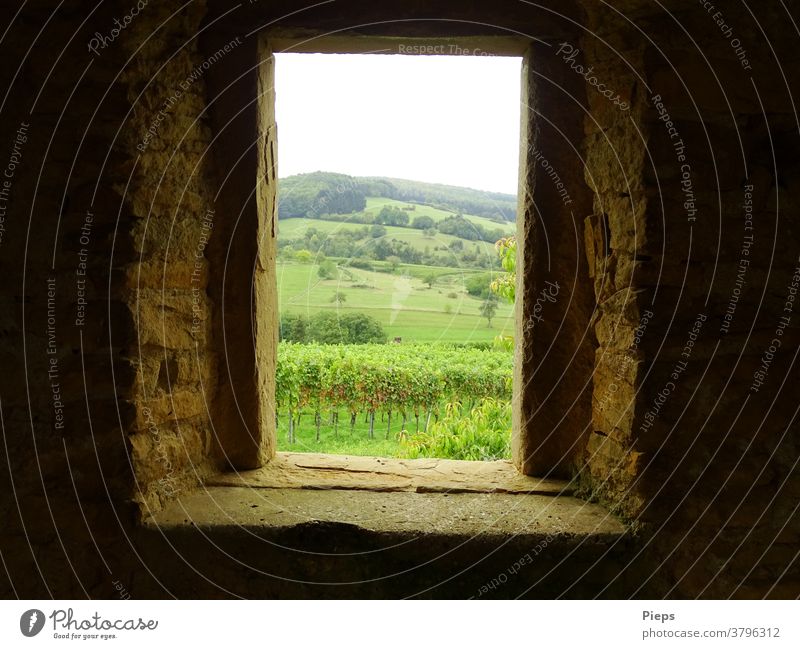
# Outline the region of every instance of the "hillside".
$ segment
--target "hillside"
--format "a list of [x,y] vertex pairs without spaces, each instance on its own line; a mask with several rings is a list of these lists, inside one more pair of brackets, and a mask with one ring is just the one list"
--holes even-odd
[[[481,314],[482,297],[470,295],[466,287],[470,278],[482,276],[479,271],[403,264],[394,272],[376,262],[374,271],[349,266],[342,260],[330,278],[320,278],[318,262],[303,263],[292,260],[279,260],[277,280],[281,314],[300,314],[311,315],[320,311],[328,311],[341,315],[349,313],[366,313],[380,322],[390,339],[400,337],[406,342],[491,342],[496,336],[514,334],[513,306],[499,302],[496,314],[490,324]],[[430,285],[420,278],[432,274],[436,276]],[[341,302],[331,300],[336,295],[341,296]]]
[[339,174],[320,172],[290,177],[279,181],[278,263],[279,267],[278,285],[281,316],[311,315],[321,312],[365,314],[377,321],[389,337],[410,341],[490,342],[498,335],[508,335],[513,329],[512,307],[504,303],[497,305],[494,319],[481,314],[491,280],[501,267],[494,242],[514,234],[516,222],[503,218],[504,213],[513,216],[515,197],[462,188],[385,178],[358,178]]
[[378,177],[356,177],[330,172],[313,172],[279,179],[279,218],[307,217],[318,218],[322,215],[345,214],[364,211],[368,197],[385,198],[403,202],[429,206],[453,213],[470,214],[497,223],[515,222],[516,213],[516,199],[514,195],[401,179]]

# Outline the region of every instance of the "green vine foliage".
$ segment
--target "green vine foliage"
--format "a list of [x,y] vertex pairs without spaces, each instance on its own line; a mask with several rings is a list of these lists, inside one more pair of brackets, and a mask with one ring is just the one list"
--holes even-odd
[[279,411],[283,412],[312,407],[316,410],[347,408],[351,413],[399,410],[416,414],[429,410],[444,402],[476,401],[489,397],[501,400],[510,400],[512,395],[513,360],[508,352],[431,344],[407,345],[337,345],[283,343],[279,344],[276,374],[276,398]]
[[505,272],[492,282],[491,287],[492,292],[512,303],[515,299],[517,245],[516,238],[512,236],[497,241],[495,247],[500,258],[502,268]]
[[[512,236],[497,241],[495,247],[500,258],[502,268],[505,272],[492,282],[490,288],[493,293],[513,304],[515,300],[517,245],[516,238]],[[513,351],[514,345],[514,337],[498,335],[493,342],[496,349],[508,352]]]
[[459,402],[450,403],[446,406],[445,415],[437,422],[432,424],[429,431],[402,438],[399,455],[409,458],[436,457],[465,460],[486,461],[510,458],[510,450],[511,404],[507,401],[487,397],[469,412],[465,412],[463,404]]

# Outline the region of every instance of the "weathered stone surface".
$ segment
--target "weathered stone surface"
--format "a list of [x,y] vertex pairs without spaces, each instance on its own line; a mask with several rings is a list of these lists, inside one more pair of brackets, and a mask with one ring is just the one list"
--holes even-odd
[[[202,62],[253,27],[287,15],[282,39],[346,29],[327,48],[357,38],[536,38],[525,81],[525,136],[537,141],[574,198],[570,214],[524,141],[518,329],[516,461],[527,472],[577,474],[582,494],[623,515],[646,543],[570,541],[553,525],[557,537],[508,587],[492,596],[797,597],[800,569],[796,559],[800,458],[796,390],[797,302],[785,311],[800,250],[800,144],[791,90],[799,86],[796,7],[753,2],[721,8],[751,69],[745,68],[710,14],[692,2],[625,0],[611,6],[597,2],[332,2],[298,12],[297,1],[152,3],[98,56],[86,51],[94,32],[105,34],[131,3],[103,2],[90,16],[79,4],[30,1],[17,13],[6,11],[0,169],[5,166],[22,124],[29,124],[0,233],[0,267],[6,293],[0,299],[0,401],[4,442],[0,594],[25,598],[116,596],[107,568],[137,596],[469,596],[543,543],[543,507],[501,521],[489,538],[461,545],[468,522],[451,520],[457,510],[480,521],[497,503],[543,502],[537,496],[292,489],[286,498],[309,504],[309,515],[293,526],[272,509],[279,525],[252,535],[231,526],[212,526],[217,547],[175,518],[164,540],[158,529],[137,525],[140,516],[173,505],[180,495],[201,510],[207,505],[192,490],[227,465],[258,468],[273,454],[271,365],[277,304],[270,273],[274,252],[275,134],[268,44],[249,38],[207,69],[152,125],[165,104]],[[558,305],[527,336],[518,333],[535,312],[537,291],[556,277],[562,286]],[[628,111],[615,105],[555,53],[563,41],[578,49],[577,61],[629,105]],[[417,488],[416,476],[379,475],[387,488]],[[708,317],[688,358],[682,355],[697,314]],[[686,147],[681,161],[655,95]],[[49,369],[56,363],[62,408],[55,408]],[[396,526],[382,533],[364,519],[371,512]],[[54,309],[55,354],[48,353],[48,310]],[[248,489],[239,504],[281,489]],[[752,185],[752,219],[745,219],[745,186]],[[426,536],[410,517],[432,516]],[[87,271],[78,311],[77,268]],[[395,519],[374,509],[380,497]],[[463,510],[440,504],[467,498]]]
[[226,486],[211,487],[178,497],[174,504],[144,521],[146,525],[163,530],[190,524],[201,529],[237,526],[267,530],[321,523],[354,526],[370,532],[425,536],[440,534],[465,537],[481,536],[530,535],[529,543],[549,537],[561,537],[573,542],[585,539],[592,543],[613,541],[626,533],[626,528],[603,508],[574,498],[537,495],[470,494],[382,493],[340,490],[327,490],[323,493],[294,489],[259,489]]
[[[591,192],[581,173],[584,89],[574,76],[566,75],[561,86],[555,86],[547,79],[564,74],[565,65],[553,55],[553,48],[534,44],[523,60],[522,89],[525,98],[522,116],[517,232],[518,252],[517,269],[514,404],[512,447],[514,462],[523,473],[565,478],[573,473],[586,443],[587,423],[591,416],[591,373],[594,337],[590,325],[593,300],[584,248],[583,218],[591,209]],[[567,140],[579,146],[566,146]]]
[[[215,487],[202,494],[181,496],[180,503],[149,519],[138,535],[145,549],[145,559],[157,576],[165,573],[176,559],[187,568],[182,581],[171,584],[172,595],[268,597],[454,597],[458,598],[573,597],[578,593],[611,596],[628,592],[625,581],[612,582],[612,576],[630,562],[630,542],[624,527],[600,509],[574,499],[535,495],[376,493],[337,490],[317,491]],[[247,557],[248,570],[244,570],[237,557]]]
[[481,462],[435,459],[420,459],[404,460],[388,458],[324,455],[305,453],[278,453],[266,466],[257,470],[218,475],[206,481],[208,486],[242,486],[262,488],[334,489],[353,489],[369,491],[408,491],[420,493],[440,492],[455,493],[471,492],[480,493],[503,493],[569,495],[572,490],[566,481],[540,479],[522,475],[507,461]]

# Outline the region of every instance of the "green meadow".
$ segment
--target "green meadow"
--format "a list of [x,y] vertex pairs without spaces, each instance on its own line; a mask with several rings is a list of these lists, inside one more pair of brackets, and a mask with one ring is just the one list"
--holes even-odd
[[[389,338],[399,337],[408,342],[475,342],[490,341],[499,335],[513,335],[513,306],[500,302],[490,328],[486,318],[480,315],[482,300],[469,295],[463,286],[467,278],[479,271],[468,269],[439,268],[434,270],[437,277],[431,288],[420,277],[431,273],[432,267],[400,265],[394,273],[369,271],[337,265],[337,278],[321,279],[318,275],[318,264],[305,264],[293,261],[278,261],[278,287],[281,313],[313,314],[321,310],[365,313],[377,319],[383,326]],[[337,302],[333,299],[337,293],[344,297],[344,302]]]

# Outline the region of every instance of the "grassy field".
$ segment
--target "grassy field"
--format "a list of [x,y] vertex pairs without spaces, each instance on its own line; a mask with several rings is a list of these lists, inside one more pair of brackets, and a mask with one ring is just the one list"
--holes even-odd
[[[288,443],[288,416],[284,413],[280,413],[277,435],[279,451],[360,455],[387,457],[395,457],[398,449],[402,421],[402,417],[396,413],[393,416],[390,429],[384,413],[376,413],[374,425],[374,439],[369,439],[369,424],[364,414],[359,414],[352,432],[350,426],[350,414],[345,408],[339,412],[339,423],[337,428],[333,423],[329,412],[322,413],[320,429],[320,441],[316,442],[316,425],[313,411],[307,410],[302,413],[299,426],[295,426],[296,443],[292,444]],[[415,431],[416,423],[412,415],[406,423],[406,428],[411,434]],[[420,427],[424,427],[424,421],[420,421]]]
[[[281,313],[295,313],[312,314],[321,310],[337,310],[342,313],[353,312],[367,313],[381,322],[390,338],[399,337],[408,342],[429,342],[438,341],[467,342],[490,341],[498,335],[513,335],[514,323],[512,306],[500,301],[491,329],[480,314],[481,300],[468,295],[464,289],[464,279],[480,271],[440,268],[437,279],[431,289],[421,281],[427,267],[418,266],[400,267],[397,274],[382,273],[351,268],[338,269],[338,279],[321,280],[317,274],[318,265],[284,261],[278,263],[278,287]],[[341,293],[346,300],[338,305],[331,300],[336,293]]]

